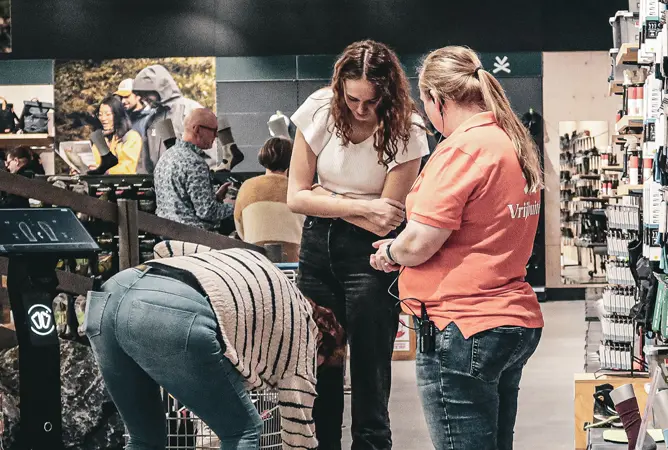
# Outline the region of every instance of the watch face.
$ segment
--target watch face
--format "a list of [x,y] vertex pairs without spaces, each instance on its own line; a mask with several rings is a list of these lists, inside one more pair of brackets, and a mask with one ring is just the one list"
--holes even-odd
[[54,252],[65,253],[92,251],[100,250],[98,246],[71,210],[63,208],[28,208],[24,209],[3,209],[0,213],[0,254]]

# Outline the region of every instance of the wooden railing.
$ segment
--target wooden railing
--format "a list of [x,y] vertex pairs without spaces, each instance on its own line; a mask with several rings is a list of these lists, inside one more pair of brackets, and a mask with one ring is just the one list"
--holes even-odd
[[[138,210],[137,201],[120,199],[115,203],[98,199],[53,186],[44,180],[29,178],[0,171],[0,191],[40,201],[46,204],[69,208],[76,212],[82,213],[94,218],[117,224],[119,229],[119,266],[121,270],[139,264],[139,246],[138,235],[140,230],[154,235],[196,243],[216,249],[237,248],[248,248],[263,253],[265,249],[215,233],[169,220]],[[58,271],[59,283],[58,290],[73,294],[84,294],[92,288],[93,283],[91,278],[68,272]],[[0,257],[0,275],[5,276],[7,272],[7,259]],[[5,288],[0,292],[3,308],[8,305]],[[3,213],[0,208],[0,218]],[[3,289],[6,283],[2,282]]]

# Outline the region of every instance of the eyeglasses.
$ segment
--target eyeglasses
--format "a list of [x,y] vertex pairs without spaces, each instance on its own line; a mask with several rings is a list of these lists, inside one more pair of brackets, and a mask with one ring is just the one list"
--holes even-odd
[[217,132],[218,131],[217,128],[205,126],[203,125],[199,125],[199,128],[203,128],[213,132],[214,134],[214,136]]

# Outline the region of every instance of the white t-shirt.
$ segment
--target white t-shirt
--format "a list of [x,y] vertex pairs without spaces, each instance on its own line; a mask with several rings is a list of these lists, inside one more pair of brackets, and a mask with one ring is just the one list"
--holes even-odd
[[[368,198],[379,198],[382,192],[387,174],[397,165],[420,158],[429,154],[426,132],[417,125],[412,126],[411,135],[405,150],[400,148],[394,161],[390,162],[387,168],[378,162],[378,154],[374,147],[374,135],[357,144],[349,143],[346,147],[336,135],[330,111],[330,102],[334,94],[330,87],[315,92],[301,105],[291,118],[292,122],[296,125],[317,157],[317,167],[318,183],[328,190],[341,194],[352,194],[357,197]],[[413,120],[414,124],[424,125],[421,117],[414,113]]]

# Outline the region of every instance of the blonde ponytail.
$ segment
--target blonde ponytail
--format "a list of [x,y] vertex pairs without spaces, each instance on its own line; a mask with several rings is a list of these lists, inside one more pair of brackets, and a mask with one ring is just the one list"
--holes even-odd
[[499,127],[504,130],[511,140],[513,144],[530,193],[542,188],[542,174],[538,152],[535,142],[512,109],[501,85],[495,77],[484,70],[480,70],[478,74],[485,108],[493,113]]
[[481,64],[477,55],[469,48],[457,46],[449,46],[434,51],[425,58],[420,73],[420,87],[424,92],[434,91],[442,99],[449,99],[462,105],[475,105],[484,110],[492,112],[498,125],[509,137],[515,149],[529,192],[534,192],[542,188],[542,173],[537,146],[512,109],[501,85],[493,75],[481,68]]

